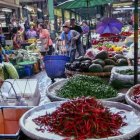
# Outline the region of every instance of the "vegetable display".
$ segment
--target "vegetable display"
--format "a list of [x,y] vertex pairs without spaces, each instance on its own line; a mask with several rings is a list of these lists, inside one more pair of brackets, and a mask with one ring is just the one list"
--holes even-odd
[[[134,70],[130,69],[126,69],[128,70],[124,70],[116,71],[119,73],[125,75],[134,75]],[[138,71],[138,74],[140,74],[140,71]]]
[[69,79],[67,83],[59,90],[56,92],[58,93],[57,95],[64,98],[70,98],[70,99],[83,96],[94,96],[99,99],[104,99],[114,97],[118,96],[117,95],[117,91],[114,89],[109,85],[107,85],[107,83],[100,78],[92,76],[79,75],[74,77],[73,77]]
[[109,53],[106,51],[101,51],[97,53],[94,59],[95,60],[91,60],[90,58],[84,56],[83,58],[83,56],[78,58],[72,63],[66,63],[65,67],[66,67],[67,70],[81,72],[87,72],[96,73],[107,72],[111,72],[112,68],[115,66],[128,66],[128,62],[126,58],[121,54],[115,54],[114,56],[110,57],[109,58]]
[[[71,137],[76,140],[83,140],[87,138],[105,138],[111,136],[116,136],[121,134],[122,133],[118,130],[122,127],[127,125],[128,124],[124,122],[125,117],[123,117],[120,115],[122,112],[113,113],[108,109],[110,108],[105,107],[98,101],[93,98],[89,98],[81,97],[83,98],[79,98],[66,102],[65,102],[59,107],[51,114],[46,113],[46,115],[35,118],[33,120],[34,123],[40,127],[35,129],[38,131],[45,132],[46,130],[53,133],[66,137]],[[71,138],[65,138],[69,140]]]
[[38,55],[34,55],[34,54],[29,52],[29,51],[22,49],[18,49],[20,50],[16,50],[14,53],[14,54],[9,55],[10,60],[13,61],[13,60],[17,63],[27,61],[36,61],[41,57],[37,54]]

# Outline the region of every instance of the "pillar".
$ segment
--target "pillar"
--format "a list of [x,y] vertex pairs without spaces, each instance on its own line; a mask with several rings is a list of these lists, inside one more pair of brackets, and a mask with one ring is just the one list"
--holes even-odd
[[70,20],[72,17],[72,11],[70,11]]
[[[42,11],[37,11],[38,19],[42,19],[43,17],[42,12],[44,11],[40,12]],[[37,4],[37,8],[42,9],[42,2],[38,2]]]
[[55,21],[54,16],[54,1],[52,0],[48,0],[48,9],[49,15],[50,29],[50,34],[52,39],[54,40],[55,39],[55,35],[54,22]]
[[62,21],[64,24],[65,20],[64,13],[64,9],[61,9],[62,13]]
[[[53,0],[48,0],[48,6],[49,16],[49,20],[51,24],[54,24],[54,9]],[[52,30],[53,30],[53,29],[52,28]]]

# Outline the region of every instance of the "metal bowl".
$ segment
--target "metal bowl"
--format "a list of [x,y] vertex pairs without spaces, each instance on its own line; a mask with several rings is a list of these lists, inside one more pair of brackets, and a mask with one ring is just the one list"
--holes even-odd
[[[57,91],[62,87],[64,86],[64,85],[68,80],[69,79],[66,79],[56,82],[48,87],[47,90],[47,95],[50,99],[52,101],[63,101],[70,100],[68,98],[64,98],[60,97],[57,95]],[[109,101],[114,101],[119,102],[124,100],[125,96],[126,95],[122,93],[118,93],[118,95],[119,96],[106,99],[102,99],[104,100]]]
[[[20,120],[20,127],[23,132],[24,133],[29,137],[33,139],[42,140],[62,140],[66,138],[53,133],[49,133],[51,132],[46,131],[43,133],[39,131],[35,130],[38,126],[33,123],[32,119],[37,117],[41,115],[45,115],[47,110],[48,113],[55,111],[58,106],[64,102],[53,102],[45,105],[36,107],[30,110],[23,115]],[[105,138],[99,139],[102,140],[127,140],[133,137],[139,133],[140,131],[140,123],[139,114],[133,110],[133,108],[127,105],[120,103],[108,101],[102,101],[103,105],[109,108],[110,108],[111,112],[117,113],[118,112],[122,111],[126,112],[123,114],[126,115],[126,119],[125,122],[129,124],[128,125],[121,128],[120,130],[123,134],[122,135]],[[88,139],[91,140],[99,140],[97,139],[91,138],[93,139]]]
[[140,86],[140,84],[138,84],[134,86],[129,89],[125,96],[126,102],[130,105],[135,109],[139,111],[140,111],[140,105],[134,102],[131,98],[132,94],[133,94],[134,88]]

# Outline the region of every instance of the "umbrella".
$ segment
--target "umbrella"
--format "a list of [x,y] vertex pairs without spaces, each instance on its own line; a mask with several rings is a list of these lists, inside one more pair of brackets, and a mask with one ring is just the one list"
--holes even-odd
[[68,9],[66,10],[71,9],[69,10],[73,9],[86,8],[87,8],[88,15],[88,19],[89,19],[89,15],[90,13],[89,8],[97,6],[106,4],[111,3],[114,1],[112,0],[69,0],[67,1],[66,1],[58,5],[57,8],[64,9]]
[[72,9],[83,8],[87,8],[94,7],[94,6],[107,4],[112,2],[112,0],[69,0],[65,2],[61,4],[60,4],[56,7],[60,8],[65,9]]
[[104,33],[115,34],[119,34],[121,31],[123,25],[119,20],[112,18],[104,18],[102,21],[97,24],[96,32],[100,34],[106,34]]

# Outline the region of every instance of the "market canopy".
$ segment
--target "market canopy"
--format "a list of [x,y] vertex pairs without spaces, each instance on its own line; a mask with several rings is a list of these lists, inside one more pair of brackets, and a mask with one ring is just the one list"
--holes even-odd
[[69,0],[67,1],[62,3],[57,6],[57,8],[66,9],[72,9],[83,8],[87,8],[94,7],[94,6],[107,4],[112,2],[114,0]]

